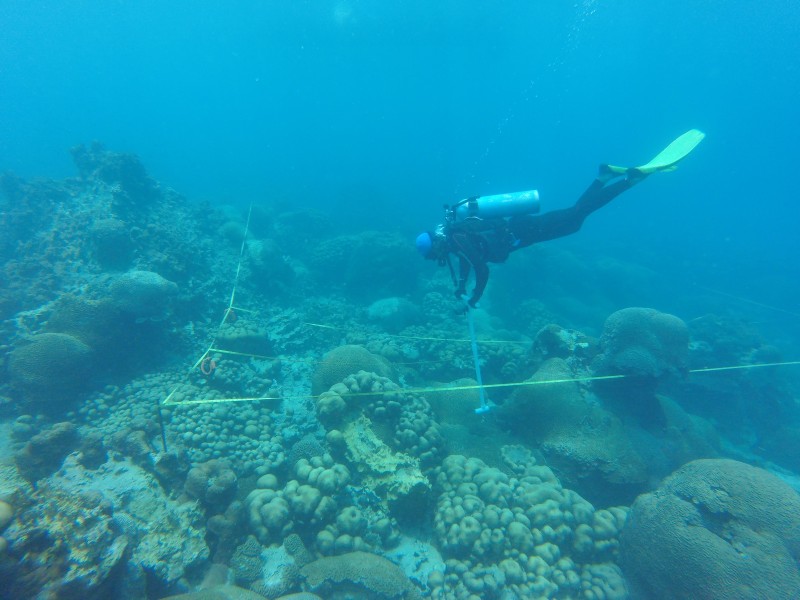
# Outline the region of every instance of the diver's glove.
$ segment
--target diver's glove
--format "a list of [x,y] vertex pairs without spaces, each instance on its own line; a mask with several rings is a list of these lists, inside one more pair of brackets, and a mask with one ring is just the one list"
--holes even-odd
[[464,293],[459,296],[460,303],[456,309],[456,314],[461,315],[465,314],[471,309],[478,308],[478,303],[474,298],[470,298]]

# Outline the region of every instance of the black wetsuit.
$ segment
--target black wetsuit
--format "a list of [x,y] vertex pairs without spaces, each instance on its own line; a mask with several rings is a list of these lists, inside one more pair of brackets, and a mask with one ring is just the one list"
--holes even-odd
[[456,296],[460,297],[466,294],[465,286],[471,269],[475,271],[475,285],[468,302],[473,308],[480,299],[488,282],[489,272],[488,263],[503,263],[510,253],[533,244],[566,236],[578,231],[584,222],[585,218],[643,179],[645,175],[638,173],[631,174],[611,180],[595,179],[572,207],[536,215],[526,215],[493,220],[468,219],[463,222],[450,225],[447,235],[446,251],[456,256],[459,260]]

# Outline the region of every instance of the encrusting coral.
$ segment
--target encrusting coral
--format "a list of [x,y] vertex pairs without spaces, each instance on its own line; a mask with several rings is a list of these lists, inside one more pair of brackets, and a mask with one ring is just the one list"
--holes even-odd
[[310,589],[326,598],[345,596],[352,599],[413,600],[420,598],[419,593],[400,568],[384,558],[377,555],[363,552],[353,552],[333,557],[323,557],[302,567],[301,573]]

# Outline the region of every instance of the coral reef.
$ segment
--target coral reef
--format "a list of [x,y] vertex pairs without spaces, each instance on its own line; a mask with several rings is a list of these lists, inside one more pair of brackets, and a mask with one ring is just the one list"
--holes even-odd
[[659,599],[680,597],[730,599],[746,597],[759,598],[790,598],[800,596],[800,496],[779,478],[763,470],[733,460],[711,459],[692,461],[666,479],[656,491],[639,497],[633,505],[621,538],[620,552],[623,567],[637,598]]
[[292,532],[300,533],[303,538],[310,539],[327,524],[334,520],[338,509],[337,497],[351,477],[349,471],[344,465],[335,463],[329,455],[313,458],[310,462],[302,458],[294,467],[295,479],[289,480],[280,490],[275,475],[266,475],[259,478],[256,489],[250,492],[245,502],[248,512],[251,529],[262,544],[267,545],[279,543]]
[[259,356],[269,356],[273,351],[268,332],[258,324],[242,318],[236,318],[232,321],[229,317],[217,333],[217,345],[220,349]]
[[[193,592],[165,597],[163,600],[263,600],[264,596],[248,590],[229,585],[219,585]],[[288,596],[282,596],[281,600],[305,600],[292,594],[292,597]],[[314,600],[314,597],[304,599],[306,600]]]
[[418,324],[421,316],[421,313],[418,307],[407,299],[399,297],[381,298],[370,304],[367,310],[367,317],[371,320],[378,323],[386,330],[392,333],[396,333],[411,325]]
[[72,422],[61,422],[50,427],[33,436],[14,456],[20,474],[29,481],[34,482],[53,473],[59,469],[64,458],[78,446],[78,430]]
[[648,308],[633,307],[617,311],[606,319],[600,341],[601,353],[595,364],[595,370],[602,374],[623,374],[637,377],[658,378],[668,374],[680,374],[685,370],[688,360],[689,331],[685,323],[677,317]]
[[420,598],[418,591],[399,568],[389,561],[377,555],[363,552],[354,552],[333,557],[324,557],[306,565],[301,569],[301,573],[312,592],[317,593],[327,598],[345,595],[354,599],[397,599],[410,600]]
[[30,505],[21,510],[16,520],[3,532],[9,546],[7,555],[0,558],[0,577],[5,582],[0,591],[0,598],[9,599],[43,597],[78,598],[111,596],[118,585],[119,566],[124,560],[124,554],[129,542],[127,537],[115,526],[108,503],[101,495],[66,489],[51,481],[45,481],[39,485]]
[[120,186],[119,194],[132,209],[138,208],[141,204],[156,200],[159,195],[158,184],[148,176],[144,167],[139,159],[134,155],[109,151],[100,143],[96,141],[89,146],[79,145],[70,149],[74,162],[78,169],[81,176],[86,179],[98,180],[110,185]]
[[178,286],[173,282],[169,281],[157,273],[151,271],[133,270],[118,276],[110,283],[109,292],[113,304],[122,311],[129,313],[138,318],[161,317],[165,314],[171,300],[178,292]]
[[392,377],[392,369],[386,360],[371,353],[362,346],[354,345],[345,345],[335,348],[326,354],[317,366],[312,381],[312,394],[316,396],[326,391],[333,385],[340,382],[346,377],[359,371],[373,372],[384,377]]
[[[239,477],[264,474],[285,462],[284,438],[274,431],[272,408],[266,404],[218,404],[211,408],[207,405],[180,405],[181,401],[202,398],[212,399],[225,397],[218,390],[195,384],[186,384],[178,387],[172,398],[176,404],[163,407],[162,411],[171,445],[177,443],[188,455],[192,462],[199,463],[224,457],[236,457],[236,472]],[[162,402],[174,384],[174,379],[165,374],[143,376],[121,387],[111,386],[87,400],[79,412],[86,421],[99,423],[108,442],[127,456],[148,458],[161,443],[154,408],[155,404]],[[243,394],[259,395],[267,382],[246,372],[248,385],[253,385],[258,389],[236,387]]]
[[402,235],[392,232],[365,231],[355,235],[343,235],[321,241],[313,246],[308,261],[323,286],[341,290],[350,297],[374,300],[382,297],[402,295],[416,287],[418,264],[408,260],[408,242]]
[[678,378],[684,374],[688,366],[689,332],[685,323],[677,317],[648,308],[633,307],[617,311],[606,319],[600,341],[601,352],[592,363],[594,373],[599,376],[620,375],[625,377],[595,382],[594,389],[608,404],[613,405],[618,412],[633,416],[640,424],[654,429],[664,426],[664,415],[660,412],[655,393],[660,382],[672,378]]
[[269,239],[256,239],[246,241],[246,247],[249,259],[247,263],[253,277],[261,289],[268,292],[282,291],[294,280],[295,272],[291,265],[276,242]]
[[643,491],[648,475],[645,462],[633,446],[623,425],[614,414],[587,399],[567,362],[560,358],[552,358],[545,361],[532,378],[514,392],[508,402],[496,410],[509,428],[529,443],[535,444],[545,456],[550,464],[561,473],[565,483],[593,501],[604,505],[630,502],[638,492]]
[[[434,524],[437,543],[445,559],[446,572],[428,578],[433,595],[442,594],[450,598],[500,598],[512,592],[519,597],[565,597],[582,595],[587,598],[625,598],[627,593],[622,574],[613,563],[618,545],[618,534],[625,520],[626,508],[615,508],[598,511],[576,493],[562,487],[550,469],[536,464],[529,452],[519,448],[506,451],[507,466],[519,476],[512,477],[475,459],[457,455],[448,456],[437,470],[436,488],[440,491]],[[597,581],[597,569],[603,569],[602,583]]]
[[9,372],[12,382],[27,393],[26,397],[43,405],[69,397],[77,391],[85,387],[87,377],[92,371],[92,350],[85,344],[73,336],[59,333],[43,333],[34,336],[25,344],[18,347],[11,352],[9,360]]
[[187,494],[197,499],[214,514],[224,511],[234,498],[238,488],[238,483],[236,475],[227,461],[213,459],[206,462],[195,465],[188,473],[184,487]]
[[[283,599],[432,597],[453,600],[528,598],[624,599],[629,594],[619,566],[620,548],[635,592],[646,595],[672,581],[717,598],[737,589],[793,594],[797,580],[797,499],[760,471],[728,461],[692,463],[635,503],[631,516],[624,505],[678,466],[699,457],[739,455],[758,462],[766,455],[794,468],[800,419],[794,383],[762,368],[681,380],[687,368],[779,362],[781,354],[740,321],[709,315],[691,322],[648,308],[626,308],[607,317],[601,337],[594,328],[623,301],[597,287],[598,277],[650,279],[599,259],[584,264],[568,251],[532,249],[543,265],[511,263],[499,271],[474,319],[484,384],[493,410],[476,416],[479,399],[464,317],[457,314],[447,271],[421,277],[422,261],[409,260],[409,241],[395,232],[342,230],[323,214],[276,203],[252,206],[246,238],[243,207],[189,201],[150,178],[138,158],[93,145],[72,150],[81,177],[59,182],[0,176],[0,493],[0,579],[0,598],[33,597],[88,598]],[[505,278],[536,291],[536,299],[493,293]]]

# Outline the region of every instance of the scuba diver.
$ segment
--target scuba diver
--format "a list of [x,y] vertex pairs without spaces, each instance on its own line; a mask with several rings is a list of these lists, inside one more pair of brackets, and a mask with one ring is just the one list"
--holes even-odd
[[[476,308],[488,282],[489,274],[488,263],[503,263],[512,252],[536,243],[566,236],[579,230],[587,216],[600,208],[653,173],[674,170],[678,162],[691,152],[706,135],[702,132],[693,128],[677,138],[649,162],[642,166],[630,168],[601,164],[597,177],[572,207],[539,214],[539,196],[537,190],[469,198],[450,206],[445,206],[445,221],[434,230],[422,233],[416,239],[416,247],[425,259],[437,261],[440,266],[448,265],[453,280],[456,298],[464,300],[469,308]],[[471,270],[475,275],[474,287],[468,298],[466,294],[466,286]],[[459,262],[457,275],[451,261],[451,255],[457,257]]]

